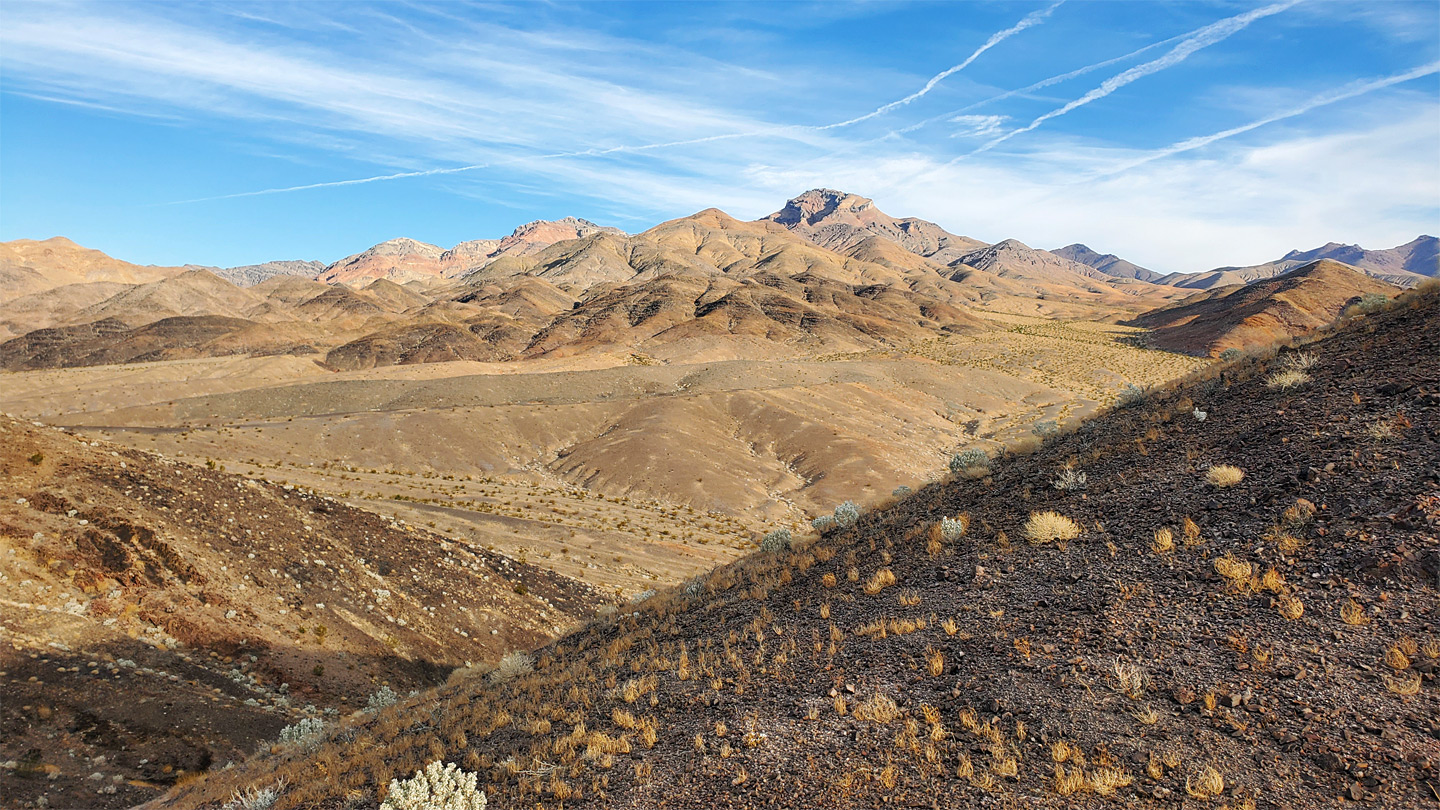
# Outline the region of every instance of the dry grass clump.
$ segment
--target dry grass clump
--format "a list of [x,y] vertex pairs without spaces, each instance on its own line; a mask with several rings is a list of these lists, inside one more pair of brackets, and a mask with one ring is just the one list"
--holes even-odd
[[887,724],[898,718],[901,713],[894,700],[882,694],[878,694],[856,705],[852,713],[855,718],[879,724]]
[[1218,488],[1228,488],[1236,485],[1244,479],[1244,470],[1231,465],[1214,465],[1207,470],[1206,477],[1207,482]]
[[1135,663],[1117,659],[1113,671],[1118,683],[1120,690],[1133,700],[1137,700],[1143,696],[1148,678],[1143,668]]
[[897,580],[892,570],[888,568],[882,568],[875,572],[869,580],[865,584],[863,589],[866,594],[871,595],[877,595],[886,588],[895,585]]
[[1385,676],[1387,690],[1395,694],[1403,696],[1412,696],[1419,693],[1422,683],[1423,677],[1419,672],[1411,671],[1402,674],[1395,678]]
[[1282,596],[1278,601],[1278,609],[1280,614],[1288,620],[1298,620],[1303,615],[1304,609],[1304,605],[1302,601],[1297,598],[1289,596]]
[[1026,538],[1033,543],[1043,543],[1073,540],[1081,534],[1081,527],[1073,520],[1055,511],[1032,512],[1025,525]]
[[1400,645],[1396,644],[1387,649],[1384,659],[1384,663],[1391,668],[1400,671],[1409,669],[1412,663],[1409,656],[1401,649]]
[[1222,775],[1212,767],[1206,766],[1197,772],[1188,776],[1186,780],[1186,791],[1191,797],[1206,801],[1214,797],[1220,796],[1224,790],[1224,780]]
[[1150,548],[1157,554],[1167,554],[1174,550],[1174,541],[1172,532],[1169,528],[1163,527],[1155,531]]
[[1349,625],[1356,626],[1361,626],[1370,623],[1370,617],[1366,616],[1363,607],[1353,599],[1349,599],[1340,607],[1340,615],[1343,622]]
[[1235,590],[1243,589],[1250,585],[1253,567],[1250,563],[1239,560],[1228,554],[1216,559],[1213,565],[1217,573],[1221,575]]
[[1283,368],[1269,375],[1266,379],[1267,388],[1284,390],[1303,385],[1311,380],[1308,370],[1312,368],[1318,363],[1318,359],[1315,355],[1301,352],[1288,355],[1283,362]]

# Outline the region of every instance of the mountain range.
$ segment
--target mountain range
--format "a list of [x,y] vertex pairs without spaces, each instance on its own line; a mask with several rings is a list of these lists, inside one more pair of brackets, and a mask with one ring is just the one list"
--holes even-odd
[[[713,357],[768,358],[903,347],[934,336],[995,328],[975,313],[1054,318],[1133,318],[1201,292],[1273,278],[1321,258],[1341,262],[1382,282],[1410,287],[1437,273],[1436,238],[1426,236],[1384,252],[1333,244],[1257,266],[1224,268],[1198,275],[1164,275],[1078,243],[1048,252],[1010,238],[990,245],[917,218],[893,218],[859,195],[819,188],[790,199],[777,213],[746,223],[713,208],[632,235],[576,218],[526,223],[502,239],[467,240],[448,249],[406,238],[392,239],[323,267],[317,262],[283,261],[232,268],[135,266],[60,238],[0,245],[0,337],[0,367],[14,369],[245,354],[315,355],[337,370],[456,360],[489,361],[639,352],[670,360],[686,356],[702,342]],[[1309,319],[1333,317],[1339,308],[1328,305]]]

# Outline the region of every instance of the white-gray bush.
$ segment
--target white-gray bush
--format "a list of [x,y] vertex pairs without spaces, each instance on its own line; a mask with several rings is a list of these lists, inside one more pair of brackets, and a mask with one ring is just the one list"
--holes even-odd
[[835,528],[836,524],[835,518],[831,515],[822,515],[812,519],[811,524],[817,533],[823,534]]
[[853,526],[858,522],[859,516],[859,507],[852,501],[846,501],[835,508],[833,516],[837,525],[842,528],[848,528]]
[[1198,407],[1195,407],[1192,414],[1197,421],[1203,422],[1208,416],[1208,412],[1200,410]]
[[222,806],[222,810],[269,810],[282,794],[286,785],[286,779],[282,778],[273,785],[262,788],[251,787],[243,790],[234,792],[229,802]]
[[281,729],[278,740],[281,744],[298,746],[308,751],[317,748],[322,739],[326,724],[318,718],[303,718],[296,723],[288,725]]
[[648,589],[632,596],[629,600],[631,604],[637,605],[646,601],[657,594],[654,589]]
[[961,473],[966,471],[988,469],[990,465],[990,459],[983,449],[976,448],[970,448],[959,453],[953,455],[949,463],[949,469],[955,473]]
[[941,534],[943,539],[949,542],[954,542],[960,539],[966,531],[967,525],[964,520],[946,517],[941,519]]
[[366,711],[372,712],[376,712],[393,705],[398,701],[398,694],[387,685],[383,685],[377,691],[370,696],[367,702]]
[[1077,491],[1085,489],[1087,476],[1085,472],[1072,469],[1062,469],[1051,482],[1053,487],[1058,490],[1064,490]]
[[1032,428],[1032,433],[1043,438],[1051,436],[1058,433],[1058,423],[1054,420],[1045,420],[1036,423]]
[[529,654],[522,651],[513,651],[503,656],[496,668],[490,674],[491,681],[497,683],[504,682],[533,671],[534,659]]
[[1118,398],[1118,405],[1121,407],[1127,407],[1143,401],[1146,396],[1146,391],[1139,386],[1132,384],[1127,384],[1121,391]]
[[485,794],[476,788],[477,774],[462,770],[453,764],[445,764],[437,760],[408,779],[391,781],[385,802],[381,806],[381,810],[486,810],[487,800]]
[[697,576],[687,580],[683,589],[686,596],[699,596],[705,592],[705,581],[703,577]]
[[898,497],[902,497],[910,495],[912,491],[911,487],[904,485],[899,485],[892,492],[892,496]]
[[787,529],[782,528],[773,531],[765,535],[760,544],[760,549],[765,552],[772,553],[786,551],[791,548],[793,540],[791,532]]

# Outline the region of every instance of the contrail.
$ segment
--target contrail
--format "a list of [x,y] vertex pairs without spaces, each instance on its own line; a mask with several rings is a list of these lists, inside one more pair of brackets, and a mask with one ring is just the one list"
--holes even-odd
[[459,173],[526,162],[574,157],[597,156],[621,152],[635,152],[703,143],[782,131],[792,127],[778,127],[770,130],[724,134],[671,142],[624,146],[527,156],[500,161],[445,168],[396,173],[353,179],[275,188],[175,201],[162,205],[174,205],[258,196],[280,193],[364,184],[376,182],[409,178]]
[[868,143],[874,143],[896,135],[907,134],[946,118],[964,113],[995,102],[1058,84],[1108,66],[1131,59],[1153,49],[1172,43],[1189,35],[1183,34],[1149,44],[1131,52],[1050,77],[1024,87],[1004,92],[899,129],[894,130]]
[[1192,150],[1283,120],[1304,114],[1317,108],[1353,98],[1397,84],[1440,72],[1440,60],[1396,75],[1361,83],[1354,83],[1317,96],[1301,105],[1275,113],[1247,124],[1218,132],[1181,141],[1108,171],[1092,175],[1089,180],[1099,179],[1121,173],[1149,162]]
[[848,126],[874,118],[911,103],[927,94],[944,79],[966,68],[988,50],[1013,35],[1042,22],[1050,16],[1065,0],[1059,0],[1046,8],[1033,12],[1011,27],[994,34],[962,62],[945,70],[931,78],[921,89],[903,98],[886,104],[867,114],[854,118],[816,128],[826,130]]
[[459,173],[538,160],[598,156],[626,152],[638,152],[698,144],[730,139],[800,131],[823,131],[847,126],[877,117],[921,98],[947,77],[967,67],[988,50],[1013,35],[1044,21],[1067,0],[1057,0],[1047,7],[1031,13],[1014,26],[994,34],[961,63],[934,76],[918,91],[906,97],[887,104],[868,114],[848,120],[820,126],[785,125],[756,130],[667,142],[583,150],[525,157],[495,162],[429,170],[395,173],[348,180],[323,182],[175,201],[164,205],[175,205],[259,196],[289,192],[346,186],[409,178]]
[[1254,21],[1282,12],[1298,4],[1301,0],[1287,0],[1221,20],[1197,30],[1159,58],[1131,68],[1108,79],[1085,95],[1035,119],[1028,125],[1011,131],[986,143],[972,152],[955,159],[950,163],[987,151],[1012,138],[1035,129],[1051,119],[1062,116],[1080,107],[1102,98],[1139,79],[1166,69],[1182,62],[1197,51],[1221,41],[1242,30]]
[[1013,35],[1042,22],[1066,0],[1057,0],[1049,6],[1028,15],[1014,26],[994,34],[964,61],[934,76],[918,91],[902,99],[889,103],[866,115],[840,122],[819,126],[784,125],[763,129],[668,142],[594,149],[517,158],[504,161],[438,169],[388,174],[348,180],[323,182],[175,201],[166,205],[173,205],[241,198],[307,190],[355,185],[399,179],[459,173],[538,160],[598,156],[626,152],[639,152],[740,138],[799,131],[821,131],[848,126],[873,118],[910,103],[930,92],[939,82],[967,67],[986,51]]

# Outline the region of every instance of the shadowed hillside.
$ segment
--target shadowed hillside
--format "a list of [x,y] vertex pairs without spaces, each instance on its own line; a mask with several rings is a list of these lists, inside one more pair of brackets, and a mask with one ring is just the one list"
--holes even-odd
[[793,548],[750,557],[540,649],[529,674],[453,684],[370,718],[343,724],[312,754],[291,748],[195,783],[155,806],[219,807],[237,787],[281,785],[275,807],[377,807],[389,781],[440,759],[471,770],[495,807],[660,807],[1091,806],[1107,800],[1129,805],[1285,808],[1329,807],[1342,798],[1387,808],[1422,807],[1436,797],[1440,738],[1436,619],[1440,516],[1440,296],[1431,290],[1276,356],[1221,366],[1057,436],[1029,456],[1008,456],[937,484]]
[[1282,276],[1237,287],[1223,287],[1185,299],[1177,304],[1144,314],[1128,323],[1151,330],[1151,344],[1168,350],[1216,356],[1228,349],[1245,349],[1269,345],[1331,322],[1348,306],[1367,296],[1390,297],[1397,289],[1337,262],[1321,259],[1294,269]]
[[402,693],[440,683],[454,667],[496,661],[509,649],[534,647],[593,614],[598,595],[572,580],[300,490],[200,468],[4,416],[0,423],[0,594],[0,761],[13,763],[0,773],[0,803],[16,807],[44,796],[50,807],[122,807],[144,800],[183,776],[240,759],[291,723],[354,711],[384,684]]

